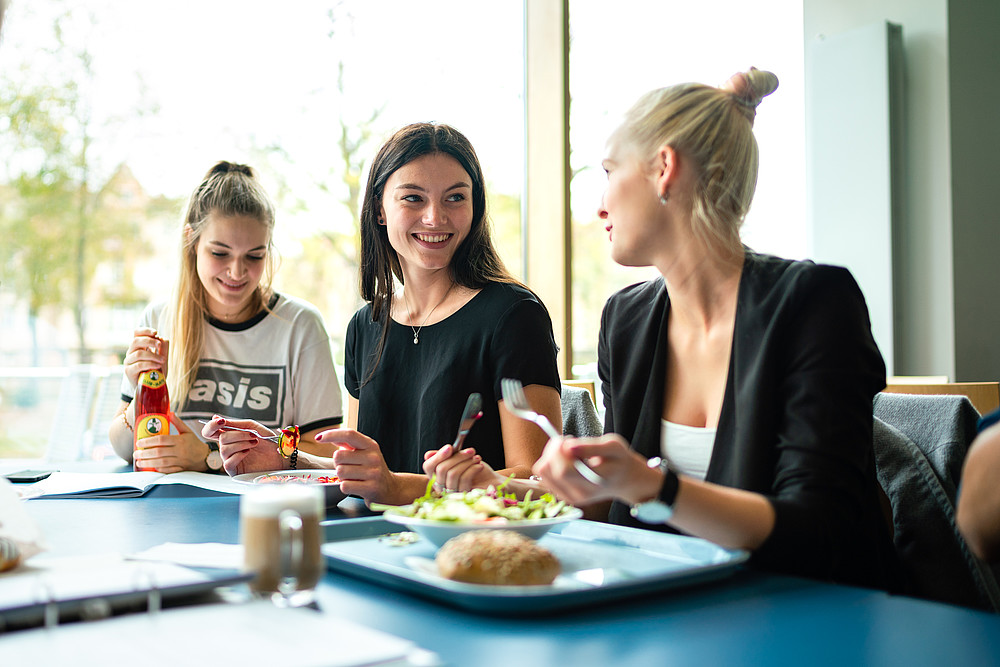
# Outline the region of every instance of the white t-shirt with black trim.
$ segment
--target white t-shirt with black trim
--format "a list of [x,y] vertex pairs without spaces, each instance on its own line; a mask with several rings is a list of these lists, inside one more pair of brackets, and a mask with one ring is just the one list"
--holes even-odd
[[[297,424],[303,433],[319,428],[335,427],[342,422],[342,395],[333,360],[330,339],[319,311],[311,303],[276,293],[269,309],[242,323],[228,324],[212,318],[206,318],[204,346],[196,379],[177,413],[189,428],[199,434],[203,426],[198,419],[209,419],[216,414],[231,418],[252,419],[272,429]],[[156,329],[161,337],[171,339],[170,332],[163,321],[164,301],[146,307],[138,326]],[[122,400],[131,401],[134,390],[123,377]],[[179,403],[172,397],[172,404]]]

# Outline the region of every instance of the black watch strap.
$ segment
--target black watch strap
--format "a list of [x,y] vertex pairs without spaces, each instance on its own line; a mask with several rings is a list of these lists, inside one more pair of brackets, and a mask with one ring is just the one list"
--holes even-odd
[[665,475],[663,484],[658,495],[658,499],[669,507],[673,507],[675,502],[679,487],[679,478],[676,473],[670,469],[666,460],[658,457],[654,457],[648,461],[647,465],[652,468],[655,467],[663,471]]

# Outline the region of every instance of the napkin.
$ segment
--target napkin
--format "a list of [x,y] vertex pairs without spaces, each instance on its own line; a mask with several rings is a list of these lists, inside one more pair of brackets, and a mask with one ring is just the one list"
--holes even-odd
[[206,543],[175,543],[169,542],[155,546],[144,551],[128,556],[132,560],[143,560],[168,562],[189,567],[231,569],[240,569],[243,564],[243,546],[238,544]]
[[12,484],[5,479],[0,478],[0,538],[6,538],[12,541],[20,554],[22,562],[47,548],[40,530],[24,510],[19,497]]

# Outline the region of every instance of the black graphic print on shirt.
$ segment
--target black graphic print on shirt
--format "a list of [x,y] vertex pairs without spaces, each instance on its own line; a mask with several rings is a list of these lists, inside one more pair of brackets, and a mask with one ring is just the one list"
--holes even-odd
[[180,415],[185,419],[210,418],[215,414],[237,418],[252,419],[270,427],[282,427],[278,420],[286,389],[283,368],[279,366],[249,366],[214,360],[202,360],[195,380]]

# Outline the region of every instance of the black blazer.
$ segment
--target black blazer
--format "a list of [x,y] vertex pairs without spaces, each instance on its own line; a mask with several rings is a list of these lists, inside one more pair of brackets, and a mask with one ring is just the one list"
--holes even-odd
[[[724,400],[706,481],[767,495],[776,510],[775,530],[753,555],[750,563],[770,570],[875,587],[886,588],[893,559],[888,531],[878,504],[872,439],[874,395],[885,386],[885,366],[871,333],[867,307],[860,289],[847,269],[761,255],[748,251],[739,285],[734,335]],[[644,457],[659,456],[665,369],[669,297],[662,279],[627,287],[609,299],[603,312],[599,348],[599,369],[606,411],[605,432],[621,433]],[[615,502],[611,509],[611,522],[651,528],[632,519],[625,505]]]

